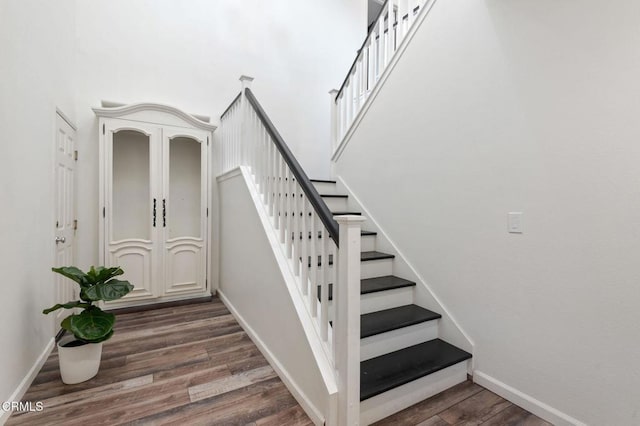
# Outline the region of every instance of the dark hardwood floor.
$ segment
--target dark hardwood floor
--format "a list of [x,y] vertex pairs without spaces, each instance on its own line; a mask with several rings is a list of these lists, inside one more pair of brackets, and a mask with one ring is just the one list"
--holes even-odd
[[488,426],[551,426],[551,424],[530,413],[471,381],[468,380],[428,399],[375,423],[376,426],[399,425],[442,426],[460,425],[471,426],[477,425]]
[[[89,423],[99,425],[137,424],[146,425],[176,424],[189,425],[244,425],[267,426],[311,425],[311,422],[259,351],[219,299],[215,298],[210,302],[119,314],[114,337],[104,344],[102,362],[98,375],[89,381],[74,385],[64,385],[60,380],[56,350],[51,354],[22,401],[43,402],[44,408],[41,412],[14,413],[7,425],[80,425]],[[516,425],[541,426],[549,424],[483,388],[468,381],[379,422],[379,425],[419,425],[423,426],[470,425]]]
[[41,412],[15,413],[6,424],[51,425],[99,424],[104,425],[133,424],[176,424],[191,425],[202,424],[233,425],[237,424],[274,425],[311,425],[312,423],[252,342],[219,299],[215,298],[210,302],[118,315],[114,337],[104,343],[102,362],[98,375],[89,381],[74,385],[65,385],[60,381],[57,352],[52,353],[22,400],[43,402],[44,408]]

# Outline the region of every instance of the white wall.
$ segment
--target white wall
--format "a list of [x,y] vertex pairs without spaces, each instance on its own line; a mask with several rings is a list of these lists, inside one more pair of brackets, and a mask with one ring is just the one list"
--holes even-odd
[[40,312],[53,304],[54,277],[50,269],[53,264],[54,244],[53,183],[56,106],[69,116],[74,117],[73,79],[74,59],[74,0],[48,2],[25,0],[2,0],[0,4],[0,133],[2,137],[0,152],[3,164],[0,168],[0,207],[2,211],[0,261],[2,276],[0,296],[2,302],[0,340],[4,343],[0,353],[0,401],[8,401],[54,335],[53,315],[46,317]]
[[[337,171],[452,312],[475,343],[475,369],[571,417],[593,425],[639,425],[640,293],[640,60],[640,4],[635,1],[486,1],[442,0],[437,2],[337,163]],[[524,234],[507,234],[507,212],[524,211]]]
[[221,228],[220,233],[220,292],[224,300],[239,318],[244,326],[249,326],[262,343],[261,349],[280,365],[284,373],[280,377],[292,379],[293,392],[298,391],[299,401],[311,417],[316,413],[315,421],[320,424],[330,417],[329,391],[295,308],[277,259],[250,193],[244,176],[236,172],[235,176],[219,181],[220,209]]
[[130,0],[103,1],[89,0],[77,2],[78,75],[77,108],[82,160],[80,167],[80,220],[91,228],[82,237],[83,255],[79,264],[86,266],[97,261],[97,236],[98,136],[96,120],[90,108],[104,99],[128,103],[144,101],[167,103],[189,112],[210,115],[215,122],[240,90],[239,75],[244,74],[256,77],[252,88],[265,109],[310,176],[325,177],[329,174],[329,90],[340,84],[364,36],[366,25],[366,0],[293,1],[231,0],[190,0],[186,1]]

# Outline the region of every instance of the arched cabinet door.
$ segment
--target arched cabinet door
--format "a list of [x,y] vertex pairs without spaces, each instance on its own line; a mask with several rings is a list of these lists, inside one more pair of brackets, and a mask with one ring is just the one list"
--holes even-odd
[[206,264],[207,206],[207,133],[192,131],[180,128],[163,128],[163,219],[164,293],[169,294],[201,291],[205,288]]
[[208,267],[208,253],[211,247],[210,234],[212,217],[208,217],[212,202],[209,188],[210,148],[214,126],[172,107],[156,104],[135,104],[126,106],[93,108],[99,119],[100,139],[100,189],[99,250],[100,262],[106,266],[121,266],[125,272],[124,277],[134,285],[134,290],[123,299],[107,303],[113,306],[124,306],[153,301],[166,301],[203,296],[210,293],[207,276],[215,274]]
[[104,262],[107,266],[121,266],[125,272],[123,278],[135,284],[135,288],[126,298],[130,300],[155,298],[158,293],[157,283],[159,278],[155,266],[159,257],[157,219],[154,220],[154,212],[157,216],[157,198],[160,191],[160,182],[151,178],[159,172],[159,165],[160,148],[156,142],[160,130],[155,126],[123,120],[109,120],[105,125],[104,133],[105,139],[104,153],[105,159],[104,182],[105,200],[103,208],[105,245]]

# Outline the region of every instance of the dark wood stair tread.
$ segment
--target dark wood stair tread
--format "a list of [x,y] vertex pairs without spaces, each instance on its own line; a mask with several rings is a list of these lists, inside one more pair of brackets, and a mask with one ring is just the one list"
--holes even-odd
[[416,286],[416,283],[393,275],[389,275],[387,276],[376,277],[361,280],[361,294],[365,294],[412,286]]
[[391,259],[395,258],[395,255],[376,251],[367,251],[365,252],[361,252],[361,261],[368,261],[384,259]]
[[[401,288],[406,287],[415,286],[417,283],[394,276],[390,275],[388,276],[384,276],[372,278],[364,279],[361,280],[361,290],[360,294],[366,294]],[[328,283],[329,293],[328,300],[331,301],[333,294],[333,283]],[[318,285],[318,299],[321,300],[321,287]]]
[[416,305],[412,304],[383,310],[361,315],[361,338],[364,338],[401,328],[441,318],[441,315]]
[[373,236],[377,235],[377,232],[373,231],[371,231],[361,230],[361,236]]
[[340,194],[320,194],[321,197],[328,198],[348,198],[348,195]]
[[331,183],[335,184],[336,182],[335,180],[331,180],[315,179],[310,179],[311,182],[320,183]]
[[439,339],[435,339],[430,341],[393,352],[361,362],[361,381],[360,400],[362,401],[387,391],[461,362],[471,358],[471,354]]
[[334,216],[347,215],[357,215],[359,216],[363,213],[359,212],[340,211],[335,211],[334,213],[332,210],[331,214]]

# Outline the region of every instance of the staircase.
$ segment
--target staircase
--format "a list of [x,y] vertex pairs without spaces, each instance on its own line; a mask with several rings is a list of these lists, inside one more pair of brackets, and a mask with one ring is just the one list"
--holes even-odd
[[[362,230],[361,235],[361,260],[360,381],[360,424],[370,424],[440,392],[465,380],[467,376],[467,362],[472,355],[440,339],[438,325],[441,315],[414,304],[414,290],[416,283],[393,275],[395,255],[376,251],[377,232]],[[333,214],[361,214],[349,210],[348,195],[338,193],[336,181],[312,180],[311,181]],[[329,301],[333,301],[333,286],[329,285]],[[321,290],[318,286],[318,299],[321,299]]]
[[[279,270],[288,297],[272,301],[274,309],[294,307],[322,381],[304,382],[314,395],[324,394],[326,399],[318,397],[308,405],[318,413],[315,422],[331,425],[371,424],[466,380],[470,354],[442,340],[440,327],[441,315],[416,304],[429,292],[421,285],[393,274],[398,270],[404,270],[404,259],[396,259],[394,253],[379,252],[377,231],[361,227],[367,223],[346,193],[340,193],[335,181],[310,180],[291,152],[249,87],[252,77],[241,76],[242,91],[221,117],[219,145],[219,180],[229,176],[241,176],[250,194]],[[279,345],[278,336],[265,332],[256,339],[271,338],[271,345]],[[238,293],[239,298],[251,294],[251,288]],[[251,299],[243,299],[248,306],[261,302]],[[242,264],[234,259],[226,265],[233,267]],[[290,360],[292,368],[297,368],[296,360]],[[432,306],[441,306],[434,298]],[[289,382],[295,387],[296,377]],[[233,287],[234,280],[225,284]]]

